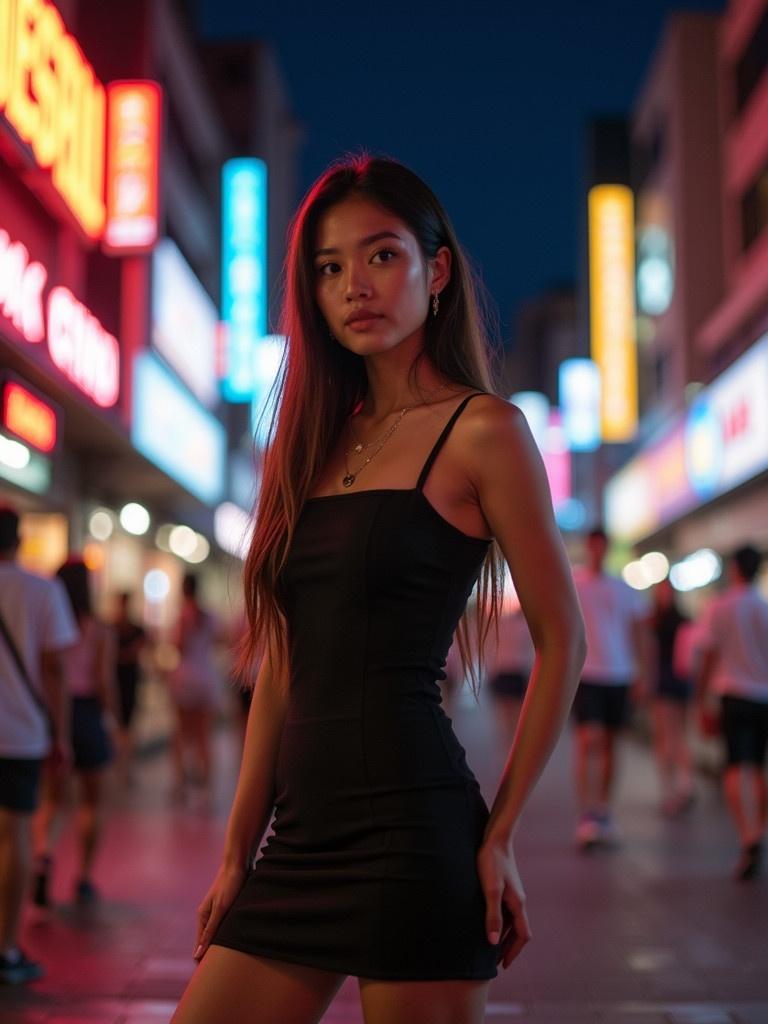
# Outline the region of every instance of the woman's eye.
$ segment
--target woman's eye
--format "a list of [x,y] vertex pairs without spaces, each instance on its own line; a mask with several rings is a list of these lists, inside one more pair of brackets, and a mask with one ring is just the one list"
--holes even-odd
[[375,260],[381,256],[381,262],[390,262],[392,258],[396,257],[397,253],[393,250],[388,250],[384,249],[374,254],[373,259]]
[[318,274],[325,276],[330,276],[339,270],[339,265],[335,263],[327,263],[316,266]]

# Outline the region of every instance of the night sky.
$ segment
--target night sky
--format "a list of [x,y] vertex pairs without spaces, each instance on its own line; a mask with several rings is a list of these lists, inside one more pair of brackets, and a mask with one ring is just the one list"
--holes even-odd
[[304,189],[338,154],[361,147],[402,160],[423,177],[442,200],[498,308],[505,338],[510,339],[519,302],[551,284],[576,280],[582,196],[583,137],[585,122],[596,114],[627,113],[638,93],[667,14],[678,9],[722,11],[725,0],[622,0],[546,0],[524,3],[513,0],[429,0],[388,0],[384,3],[320,3],[307,0],[197,0],[199,30],[202,37],[260,36],[275,47],[295,112],[306,128],[301,184]]

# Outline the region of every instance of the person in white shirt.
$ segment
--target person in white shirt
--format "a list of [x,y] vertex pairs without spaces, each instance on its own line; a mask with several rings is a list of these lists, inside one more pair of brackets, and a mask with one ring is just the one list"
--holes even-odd
[[725,798],[738,833],[742,848],[734,873],[736,880],[747,881],[759,876],[761,867],[764,838],[768,821],[768,789],[765,776],[766,752],[768,748],[768,606],[755,585],[763,555],[753,547],[746,545],[734,552],[729,561],[729,586],[723,594],[713,599],[704,612],[701,625],[703,656],[697,690],[704,711],[707,695],[711,694],[720,701],[721,732],[725,743],[727,763],[723,778]]
[[647,607],[642,597],[621,580],[605,573],[603,568],[608,548],[608,538],[602,529],[594,529],[587,538],[588,565],[574,570],[574,580],[586,628],[587,656],[574,702],[574,715],[576,723],[575,756],[575,777],[580,810],[575,842],[583,850],[598,844],[612,844],[619,838],[611,807],[616,771],[616,736],[627,722],[630,690],[642,691],[641,679],[647,658]]
[[44,579],[25,571],[15,563],[19,545],[19,515],[10,507],[0,506],[0,731],[0,983],[17,984],[34,980],[43,974],[41,966],[27,958],[18,945],[22,908],[31,877],[30,827],[32,814],[37,805],[42,764],[45,758],[60,769],[69,758],[69,699],[63,680],[62,655],[77,641],[78,633],[65,591],[58,581]]
[[486,655],[485,667],[489,688],[494,700],[494,710],[501,737],[505,741],[511,741],[515,733],[531,670],[534,662],[535,652],[529,628],[516,595],[505,595],[498,627],[498,643],[489,643]]

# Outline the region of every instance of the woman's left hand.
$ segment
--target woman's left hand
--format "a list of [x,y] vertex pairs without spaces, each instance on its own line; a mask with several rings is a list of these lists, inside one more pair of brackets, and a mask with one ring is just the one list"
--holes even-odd
[[498,962],[505,968],[517,957],[532,936],[525,908],[525,895],[512,848],[509,842],[499,843],[488,838],[484,842],[477,856],[478,872],[486,903],[486,933],[491,944],[499,946]]

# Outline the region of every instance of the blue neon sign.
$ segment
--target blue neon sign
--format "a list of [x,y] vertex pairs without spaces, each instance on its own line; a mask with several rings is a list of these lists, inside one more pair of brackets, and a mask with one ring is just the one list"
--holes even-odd
[[267,167],[264,161],[256,158],[237,158],[224,163],[222,181],[222,319],[224,326],[224,375],[222,381],[222,395],[230,402],[244,402],[252,400],[255,382],[255,348],[257,341],[267,333]]

